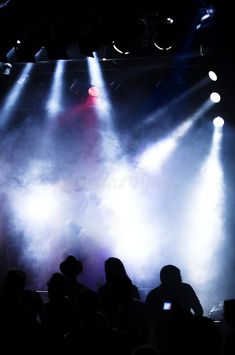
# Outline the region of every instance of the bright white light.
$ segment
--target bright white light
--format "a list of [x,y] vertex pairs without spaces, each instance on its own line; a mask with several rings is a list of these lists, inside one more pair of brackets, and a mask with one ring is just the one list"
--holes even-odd
[[28,79],[29,75],[28,74],[26,75],[23,76],[23,75],[17,80],[17,84],[21,85]]
[[[40,183],[37,178],[39,171],[37,171],[33,175],[33,171],[28,171],[22,180],[22,184],[14,186],[10,193],[10,197],[11,206],[14,216],[15,229],[22,232],[24,236],[24,243],[22,247],[22,254],[27,261],[39,262],[43,266],[48,267],[50,254],[54,263],[58,257],[58,247],[62,241],[65,246],[64,233],[65,222],[68,217],[66,214],[70,207],[67,203],[66,196],[61,190],[58,184],[54,185],[47,183]],[[40,166],[36,166],[36,168],[40,170]]]
[[166,20],[168,24],[172,24],[174,22],[173,18],[169,17],[168,16]]
[[96,103],[95,107],[100,119],[105,118],[107,119],[107,116],[110,116],[111,110],[111,105],[107,90],[104,82],[99,62],[96,53],[94,53],[94,58],[88,57],[88,59],[87,57],[90,80],[91,85],[98,88],[99,92],[99,100],[96,101]]
[[224,121],[222,117],[218,116],[214,118],[213,123],[215,127],[219,128],[223,127],[224,123]]
[[[109,244],[112,245],[112,253],[117,256],[135,266],[135,274],[141,275],[143,272],[143,265],[151,254],[154,252],[156,258],[156,248],[153,252],[153,242],[156,246],[156,230],[153,235],[150,231],[149,224],[145,215],[145,210],[141,201],[141,196],[139,196],[137,184],[141,181],[136,181],[126,163],[120,164],[117,160],[120,156],[120,146],[112,128],[111,114],[104,122],[104,130],[101,131],[102,140],[101,145],[103,155],[112,167],[112,170],[102,184],[101,194],[102,198],[102,207],[110,217],[112,225],[116,226],[109,231]],[[91,83],[101,89],[101,99],[97,104],[97,113],[102,116],[105,105],[107,105],[107,112],[110,112],[109,106],[111,106],[103,79],[99,63],[95,55],[94,58],[88,58],[88,64]],[[141,179],[142,184],[144,179]]]
[[[113,252],[118,255],[123,259],[127,260],[138,268],[141,264],[146,262],[152,253],[156,255],[157,251],[155,248],[157,243],[156,238],[156,231],[152,233],[144,207],[144,203],[138,191],[134,177],[127,165],[123,164],[123,165],[116,166],[114,170],[104,182],[104,187],[102,192],[103,200],[103,204],[111,213],[115,227],[112,232],[113,233],[114,241]],[[153,242],[154,244],[154,252],[153,249]]]
[[61,108],[61,106],[57,99],[51,99],[47,104],[47,108],[50,113],[51,114],[55,114],[59,112],[60,112]]
[[210,17],[210,14],[208,13],[206,14],[205,15],[201,17],[201,21],[204,21]]
[[105,90],[105,85],[103,79],[100,67],[98,61],[97,57],[94,53],[94,58],[90,57],[87,58],[90,80],[91,85],[101,89],[103,91],[104,88]]
[[63,79],[63,75],[64,71],[65,61],[59,60],[57,62],[52,84],[48,100],[46,105],[47,111],[48,109],[49,116],[53,116],[59,113],[62,109],[62,104],[61,100],[62,100]]
[[140,158],[139,163],[139,167],[151,172],[159,170],[163,163],[174,149],[176,145],[176,141],[173,139],[169,138],[155,144],[149,148],[145,151],[144,152]]
[[211,17],[213,17],[214,13],[214,8],[210,7],[210,8],[205,9],[205,11],[202,17],[201,18],[201,22],[202,22],[210,18]]
[[44,224],[55,221],[59,218],[60,207],[61,205],[61,201],[59,197],[59,192],[58,188],[52,185],[34,184],[27,189],[22,195],[18,201],[19,204],[18,207],[21,218],[22,219],[30,223],[39,224]]
[[210,102],[205,102],[195,113],[191,118],[187,120],[176,128],[169,137],[153,145],[144,151],[138,160],[138,166],[143,169],[150,172],[155,172],[159,171],[162,166],[171,155],[178,145],[183,136],[188,132],[195,122],[202,114],[208,110],[210,106]]
[[210,98],[212,102],[216,103],[220,102],[221,98],[219,94],[220,93],[214,92],[210,94]]
[[214,12],[214,9],[212,8],[208,8],[207,10],[206,8],[206,12],[201,18],[201,20],[202,22],[213,16]]
[[224,236],[223,214],[224,202],[224,193],[223,172],[219,154],[221,145],[222,131],[214,129],[213,138],[210,152],[202,167],[200,172],[195,181],[194,192],[190,199],[193,203],[189,201],[188,205],[193,207],[189,211],[190,215],[188,219],[189,225],[187,233],[187,241],[185,247],[185,255],[189,256],[187,261],[190,268],[190,276],[193,280],[197,280],[203,286],[209,282],[214,276],[214,260],[217,260],[216,252],[218,252],[219,244]]
[[208,74],[210,78],[212,81],[216,81],[217,80],[217,76],[215,72],[213,71],[209,71]]

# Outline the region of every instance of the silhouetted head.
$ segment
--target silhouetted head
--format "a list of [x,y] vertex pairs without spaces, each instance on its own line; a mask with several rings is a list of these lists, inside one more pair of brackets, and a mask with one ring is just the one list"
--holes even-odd
[[64,275],[69,276],[76,276],[80,274],[83,270],[83,268],[82,263],[78,260],[72,255],[69,255],[60,265],[60,270]]
[[3,286],[4,290],[7,294],[15,294],[15,296],[18,296],[23,290],[25,286],[26,282],[26,275],[23,270],[17,269],[10,269],[12,270],[8,270],[8,271],[3,282]]
[[161,283],[166,284],[173,284],[182,282],[180,271],[176,266],[172,265],[166,265],[161,269],[160,274],[160,279]]
[[113,257],[109,257],[105,262],[105,271],[106,281],[110,281],[117,276],[122,275],[126,275],[126,271],[124,266],[121,260],[117,258]]

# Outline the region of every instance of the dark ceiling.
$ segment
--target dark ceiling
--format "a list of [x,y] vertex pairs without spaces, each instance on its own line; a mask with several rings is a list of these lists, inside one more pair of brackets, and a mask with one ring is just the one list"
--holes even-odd
[[66,48],[70,45],[76,43],[79,47],[82,54],[89,55],[94,51],[110,43],[116,38],[121,39],[130,37],[141,38],[146,42],[157,32],[163,29],[165,16],[171,16],[175,19],[173,29],[174,35],[178,39],[195,24],[199,18],[201,9],[210,5],[217,6],[217,1],[185,0],[178,2],[174,0],[161,0],[138,2],[134,0],[118,0],[114,1],[108,0],[83,0],[77,1],[73,0],[59,1],[51,0],[27,1],[10,0],[8,4],[0,9],[0,61],[6,60],[5,55],[9,49],[13,47],[19,38],[23,43],[19,52],[19,61],[29,61],[33,53],[43,46],[47,46],[56,59],[66,59]]
[[[165,66],[165,61],[160,60],[163,56],[169,55],[171,65],[177,62],[170,59],[184,54],[183,50],[190,43],[186,40],[191,39],[191,55],[197,51],[197,55],[206,54],[214,63],[220,79],[220,84],[223,90],[223,105],[229,116],[233,117],[233,107],[235,87],[235,75],[234,64],[235,60],[234,23],[232,7],[234,3],[223,0],[146,0],[142,2],[134,0],[67,0],[63,1],[53,0],[12,0],[4,1],[0,0],[0,62],[11,62],[6,55],[10,49],[14,47],[17,54],[17,62],[27,62],[35,60],[35,53],[44,46],[48,54],[48,60],[65,59],[75,59],[68,56],[68,47],[75,45],[78,49],[79,55],[90,56],[93,52],[105,49],[107,54],[113,40],[138,40],[142,47],[137,51],[133,50],[121,65],[139,67],[141,63],[139,57],[153,58],[154,62],[148,60],[142,64],[146,66]],[[162,53],[155,50],[154,55],[149,49],[148,42],[152,43],[153,35],[162,33],[163,37],[167,34],[165,23],[166,16],[174,17],[174,24],[171,28],[176,44],[176,52]],[[195,27],[200,21],[202,11],[211,6],[215,10],[212,21],[198,32]],[[113,51],[107,58],[119,58],[117,52]],[[20,46],[16,45],[16,40],[21,40]],[[201,46],[204,52],[200,53]],[[5,7],[1,5],[7,3]]]
[[[42,0],[38,1],[26,0],[9,0],[5,6],[1,6],[5,1],[0,2],[0,62],[11,62],[6,55],[11,48],[15,47],[16,57],[13,62],[35,62],[35,54],[40,48],[45,47],[49,60],[66,59],[77,59],[77,52],[73,58],[68,55],[68,48],[75,45],[78,50],[78,56],[91,56],[93,52],[105,49],[108,58],[120,58],[118,53],[114,51],[111,44],[113,40],[132,41],[140,43],[138,51],[136,47],[125,60],[125,65],[136,66],[141,64],[138,59],[142,57],[155,59],[149,65],[165,66],[165,60],[160,59],[166,55],[171,59],[166,63],[177,64],[175,59],[185,54],[186,46],[190,50],[188,54],[194,56],[194,52],[201,59],[201,54],[213,61],[220,78],[220,84],[224,92],[223,105],[229,116],[233,117],[233,94],[235,90],[235,73],[234,69],[235,51],[234,33],[232,3],[222,0],[146,0],[142,2],[134,0],[67,0],[63,1],[53,0]],[[152,48],[152,40],[155,35],[167,36],[165,20],[166,16],[174,17],[174,25],[170,28],[176,44],[173,51],[161,53],[155,49],[153,55]],[[195,27],[200,21],[202,11],[211,6],[215,10],[212,20],[198,32]],[[21,40],[21,45],[17,45],[16,40]],[[113,52],[107,53],[110,48]],[[201,47],[204,52],[200,53]]]

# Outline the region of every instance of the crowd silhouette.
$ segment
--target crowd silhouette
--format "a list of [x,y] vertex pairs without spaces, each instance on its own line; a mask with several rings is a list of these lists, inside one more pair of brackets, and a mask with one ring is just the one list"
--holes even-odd
[[216,322],[204,314],[202,305],[195,291],[190,284],[182,281],[180,269],[173,265],[164,265],[159,272],[160,283],[147,294],[145,299],[141,299],[138,287],[133,284],[121,260],[111,256],[104,262],[105,282],[96,291],[81,283],[78,279],[83,270],[83,265],[75,256],[70,255],[58,265],[60,272],[54,272],[47,282],[47,300],[43,300],[39,292],[27,288],[27,275],[23,270],[15,269],[8,270],[2,282],[0,292],[0,324],[1,350],[10,353],[16,352],[32,353],[46,350],[54,353],[62,351],[67,353],[109,355],[107,354],[142,355],[173,355],[177,353],[191,355],[205,354],[218,355],[231,355],[235,353],[235,299],[224,300],[224,313],[220,321]]

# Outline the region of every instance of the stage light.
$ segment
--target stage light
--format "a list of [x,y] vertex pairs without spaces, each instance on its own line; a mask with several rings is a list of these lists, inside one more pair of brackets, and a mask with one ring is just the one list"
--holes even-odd
[[96,112],[97,112],[100,119],[106,117],[106,120],[109,116],[111,111],[111,105],[108,93],[103,77],[99,61],[95,52],[94,54],[94,58],[87,58],[88,63],[88,67],[90,79],[90,83],[92,87],[94,87],[91,92],[96,95],[99,93],[99,100],[94,100],[96,103]]
[[213,81],[217,81],[217,76],[215,72],[210,70],[208,73],[209,78]]
[[136,53],[143,42],[146,36],[146,24],[145,19],[136,19],[132,18],[127,21],[123,18],[122,28],[114,37],[112,43],[113,48],[119,53],[122,55],[127,55],[131,54]]
[[46,47],[42,47],[35,55],[35,61],[38,62],[47,61],[49,60],[47,52],[45,48]]
[[213,125],[218,128],[219,128],[223,127],[224,123],[224,121],[222,117],[218,116],[216,117],[215,117],[213,121]]
[[169,17],[166,18],[166,23],[168,24],[172,24],[174,22],[173,18]]
[[171,49],[173,46],[171,45],[167,47],[162,47],[155,42],[154,41],[154,46],[158,49],[163,51],[167,51]]
[[124,55],[128,55],[130,52],[129,47],[129,45],[127,50],[127,45],[123,43],[121,43],[117,41],[113,41],[112,44],[114,49],[119,53]]
[[18,60],[16,52],[14,47],[13,47],[7,52],[6,57],[8,62],[12,63],[16,63]]
[[221,98],[219,94],[220,93],[214,92],[213,91],[210,95],[210,98],[212,102],[216,103],[220,102]]
[[35,56],[40,52],[40,48],[42,48],[41,40],[39,38],[37,39],[33,38],[38,34],[34,33],[27,38],[23,40],[17,40],[15,45],[14,46],[15,53],[18,62],[26,63],[30,62],[32,63],[36,63],[36,59]]
[[176,40],[176,30],[173,18],[169,16],[165,16],[161,19],[157,21],[160,21],[157,26],[153,27],[152,32],[154,32],[153,43],[154,46],[159,50],[163,51],[167,51],[171,50]]
[[200,22],[201,23],[198,23],[196,27],[198,29],[202,29],[211,26],[214,22],[214,20],[215,10],[213,6],[211,6],[207,8],[199,8]]
[[12,65],[9,63],[0,63],[0,68],[1,74],[6,75],[10,75],[12,69]]
[[100,96],[100,92],[99,88],[95,86],[91,86],[88,90],[89,95],[94,97],[98,97]]
[[30,76],[31,71],[33,67],[33,63],[26,63],[28,64],[24,65],[23,69],[17,79],[17,80],[10,90],[7,95],[4,103],[0,111],[0,128],[2,128],[6,126],[10,120],[12,116],[13,109],[18,102],[22,94],[26,84],[28,80],[27,80]]
[[[225,233],[224,218],[225,199],[224,192],[224,177],[223,166],[221,160],[221,151],[223,131],[215,128],[213,134],[210,151],[204,161],[192,187],[192,194],[190,198],[193,203],[193,210],[189,209],[189,215],[187,222],[190,227],[187,231],[187,241],[184,246],[185,254],[190,256],[186,263],[193,259],[194,261],[189,268],[190,278],[197,279],[201,286],[208,284],[214,274],[213,262],[217,260],[220,245],[223,243]],[[207,292],[205,287],[205,293]]]

